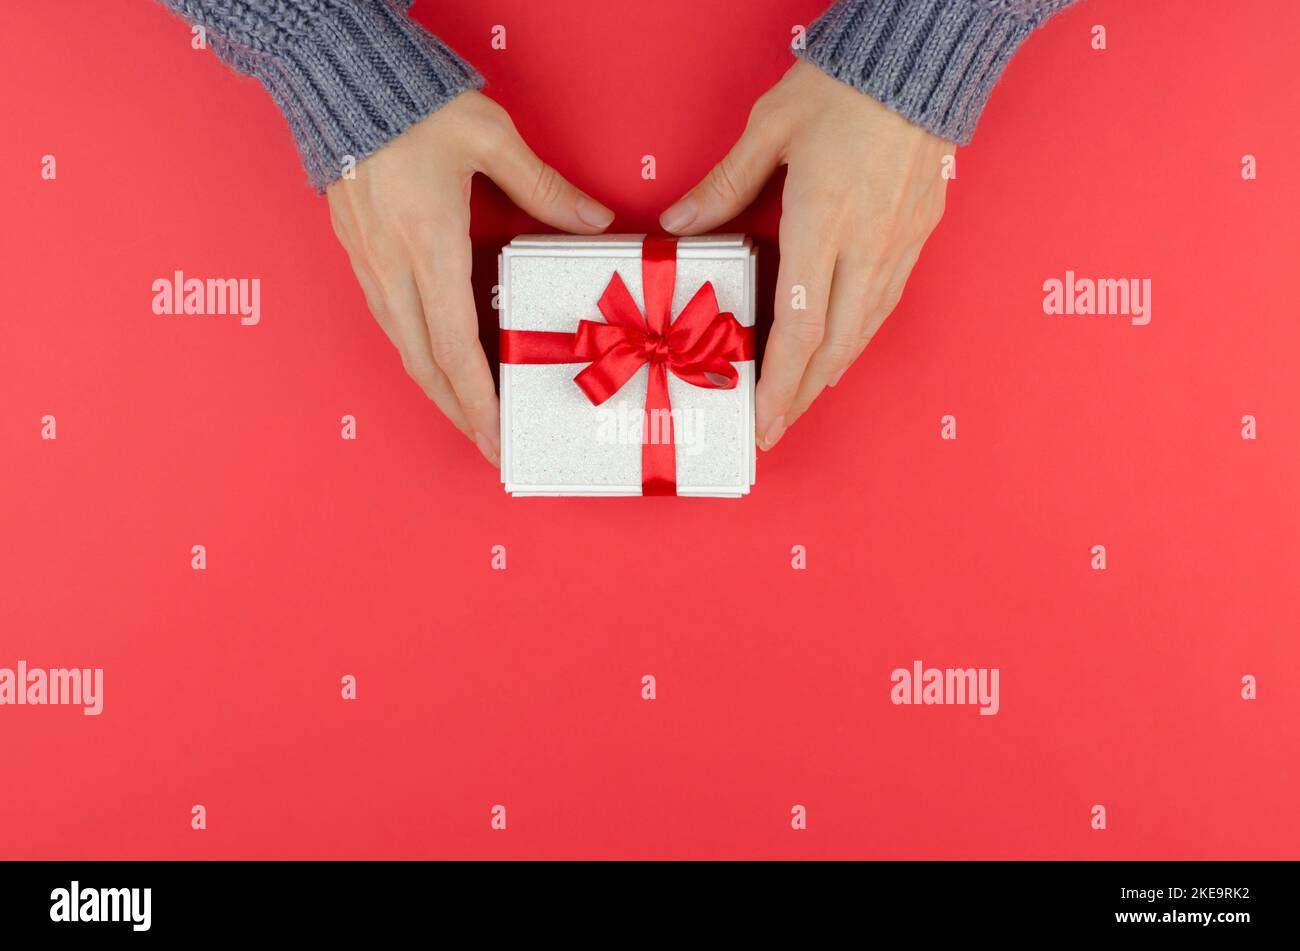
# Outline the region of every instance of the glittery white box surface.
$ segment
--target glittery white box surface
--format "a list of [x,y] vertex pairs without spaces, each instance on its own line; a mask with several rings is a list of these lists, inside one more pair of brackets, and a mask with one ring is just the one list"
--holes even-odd
[[[644,366],[615,395],[596,408],[572,380],[585,363],[500,365],[502,426],[502,482],[513,495],[641,495],[641,420],[645,405],[648,371]],[[510,330],[575,331],[580,320],[604,321],[596,304],[616,270],[643,314],[641,235],[592,236],[521,236],[504,248],[500,258],[500,327]],[[668,373],[669,396],[673,410],[678,495],[733,498],[747,494],[755,479],[754,400],[754,363],[735,362],[740,381],[733,390],[698,388]],[[678,246],[672,313],[674,319],[703,283],[712,283],[721,312],[731,312],[743,326],[754,326],[755,256],[751,243],[739,234],[680,239]]]

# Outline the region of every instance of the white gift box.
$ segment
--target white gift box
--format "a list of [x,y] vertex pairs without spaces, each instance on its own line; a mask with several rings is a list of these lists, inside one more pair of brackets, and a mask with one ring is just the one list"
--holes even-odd
[[[501,475],[506,491],[516,496],[642,496],[642,451],[649,368],[643,365],[616,392],[597,407],[573,379],[590,361],[500,364]],[[606,322],[596,304],[617,272],[642,315],[646,311],[642,287],[642,240],[641,235],[577,236],[519,236],[499,256],[499,318],[502,331],[576,332],[580,321]],[[736,498],[748,493],[755,480],[754,362],[732,361],[740,379],[731,390],[698,386],[667,372],[677,496]],[[673,321],[706,281],[712,285],[720,312],[732,314],[742,326],[752,328],[755,320],[755,252],[749,240],[737,234],[678,239],[671,316]]]

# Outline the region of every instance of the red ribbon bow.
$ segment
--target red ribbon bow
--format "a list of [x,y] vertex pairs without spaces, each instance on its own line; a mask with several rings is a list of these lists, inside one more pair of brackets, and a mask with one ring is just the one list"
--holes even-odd
[[[616,271],[596,304],[607,322],[580,320],[576,333],[501,330],[501,363],[506,364],[588,363],[573,379],[595,406],[617,393],[643,365],[650,365],[642,440],[642,495],[676,495],[675,454],[667,371],[691,385],[714,389],[732,389],[740,377],[732,362],[754,359],[754,328],[742,326],[732,313],[720,313],[712,284],[705,282],[673,321],[670,314],[676,275],[676,238],[645,237],[642,247],[642,270],[646,314],[642,314]],[[651,440],[652,420],[659,438]]]

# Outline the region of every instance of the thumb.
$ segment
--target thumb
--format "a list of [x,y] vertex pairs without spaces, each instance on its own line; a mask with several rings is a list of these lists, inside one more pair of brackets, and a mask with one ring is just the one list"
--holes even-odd
[[676,234],[697,234],[706,232],[732,219],[753,201],[780,161],[780,149],[773,136],[760,130],[762,126],[751,119],[740,138],[726,156],[714,166],[701,182],[661,215],[660,223],[666,231]]
[[615,213],[576,188],[537,156],[510,123],[502,143],[484,160],[483,169],[506,193],[514,203],[537,220],[567,232],[583,234],[594,234],[602,231],[612,223]]

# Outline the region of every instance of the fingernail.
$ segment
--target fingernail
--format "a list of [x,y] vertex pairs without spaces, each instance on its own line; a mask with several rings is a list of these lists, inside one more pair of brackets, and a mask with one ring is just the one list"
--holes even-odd
[[842,369],[832,375],[828,382],[827,386],[833,387],[837,385],[843,377],[846,370]]
[[770,424],[760,442],[760,446],[766,451],[771,450],[782,437],[787,428],[784,416],[779,416]]
[[475,443],[485,458],[495,467],[499,467],[500,461],[497,451],[489,439],[481,433],[476,432],[474,436]]
[[576,211],[579,218],[590,227],[602,229],[608,227],[613,221],[615,216],[614,212],[587,196],[581,194],[576,201]]
[[677,232],[687,227],[696,219],[699,209],[696,200],[689,196],[684,198],[663,213],[660,220],[662,227],[669,232]]

